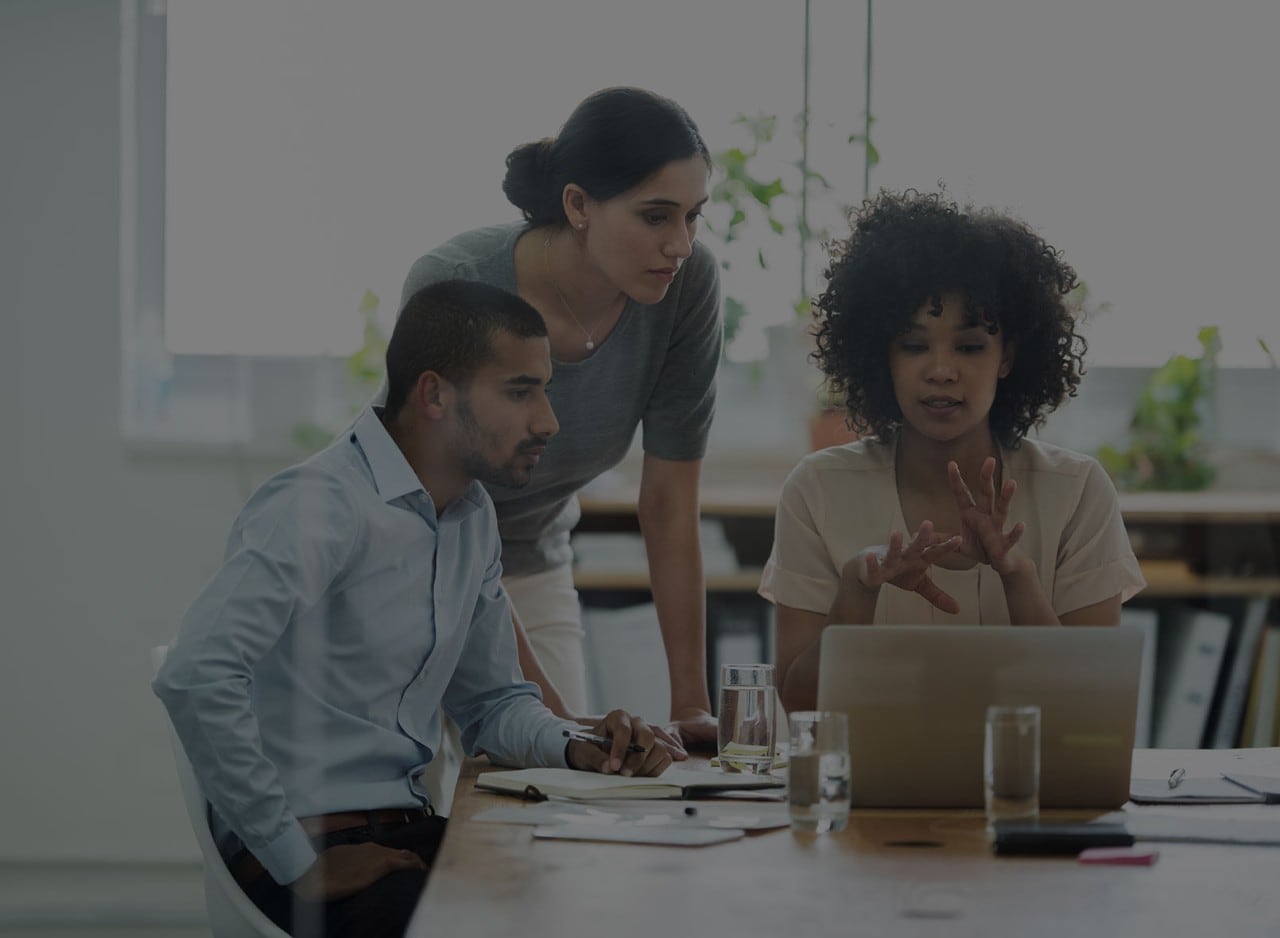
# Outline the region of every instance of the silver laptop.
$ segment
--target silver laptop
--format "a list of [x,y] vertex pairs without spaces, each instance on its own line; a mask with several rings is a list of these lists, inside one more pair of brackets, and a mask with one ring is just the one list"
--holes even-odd
[[945,626],[828,626],[822,634],[817,708],[847,712],[852,770],[852,802],[855,807],[982,807],[982,768],[985,709],[990,704],[1037,704],[1041,710],[1041,807],[1112,808],[1128,799],[1143,635],[1129,627],[995,627]]

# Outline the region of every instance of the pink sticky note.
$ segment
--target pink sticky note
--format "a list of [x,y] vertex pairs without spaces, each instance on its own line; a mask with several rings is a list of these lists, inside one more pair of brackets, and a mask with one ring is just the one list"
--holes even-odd
[[1121,847],[1095,847],[1083,850],[1077,857],[1077,862],[1086,864],[1105,865],[1117,865],[1150,866],[1154,864],[1160,855],[1158,850]]

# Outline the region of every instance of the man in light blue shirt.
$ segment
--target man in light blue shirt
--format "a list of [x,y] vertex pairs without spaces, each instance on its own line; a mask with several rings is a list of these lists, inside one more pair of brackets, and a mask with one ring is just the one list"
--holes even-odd
[[610,750],[563,737],[575,725],[554,717],[519,671],[507,600],[501,585],[500,544],[493,505],[480,482],[522,485],[558,427],[546,394],[552,367],[545,324],[533,308],[510,293],[477,282],[445,281],[423,289],[407,301],[387,349],[388,398],[384,409],[367,409],[343,437],[310,459],[276,475],[255,492],[233,525],[222,567],[194,602],[155,682],[212,808],[212,824],[223,855],[250,896],[283,927],[311,934],[304,917],[324,919],[321,934],[400,934],[406,924],[444,830],[418,777],[440,745],[442,711],[458,722],[465,750],[510,765],[564,766],[627,774],[658,775],[671,761],[643,721],[616,710],[595,728],[613,740]]

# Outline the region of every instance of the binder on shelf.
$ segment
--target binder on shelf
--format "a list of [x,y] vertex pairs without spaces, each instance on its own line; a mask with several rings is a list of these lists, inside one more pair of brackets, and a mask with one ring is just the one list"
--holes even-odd
[[1220,612],[1186,607],[1174,611],[1162,626],[1157,651],[1157,704],[1154,729],[1155,748],[1195,749],[1202,746],[1208,727],[1209,715],[1232,623],[1230,617]]
[[1134,745],[1139,748],[1149,748],[1152,744],[1152,732],[1153,716],[1159,617],[1156,609],[1143,607],[1122,607],[1120,625],[1136,628],[1143,632],[1144,638],[1141,663]]
[[1246,602],[1243,614],[1237,626],[1229,658],[1224,664],[1224,683],[1217,714],[1209,744],[1209,748],[1234,748],[1242,738],[1241,732],[1251,681],[1256,665],[1270,602],[1269,597],[1253,597]]
[[1271,623],[1264,630],[1260,649],[1257,656],[1240,745],[1250,747],[1266,747],[1276,745],[1276,712],[1280,702],[1280,624]]
[[613,609],[586,605],[583,610],[584,642],[589,712],[602,713],[615,708],[622,708],[660,726],[667,722],[670,705],[670,680],[666,656],[654,603],[644,603]]

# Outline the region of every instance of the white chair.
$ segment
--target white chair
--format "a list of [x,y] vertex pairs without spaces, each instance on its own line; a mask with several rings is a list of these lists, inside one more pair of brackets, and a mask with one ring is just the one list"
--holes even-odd
[[[210,928],[214,938],[289,938],[288,934],[271,921],[245,894],[231,874],[217,849],[208,821],[208,805],[178,736],[169,721],[169,734],[184,802],[203,860],[205,897]],[[153,672],[158,672],[165,659],[168,650],[167,646],[158,646],[152,649]]]

